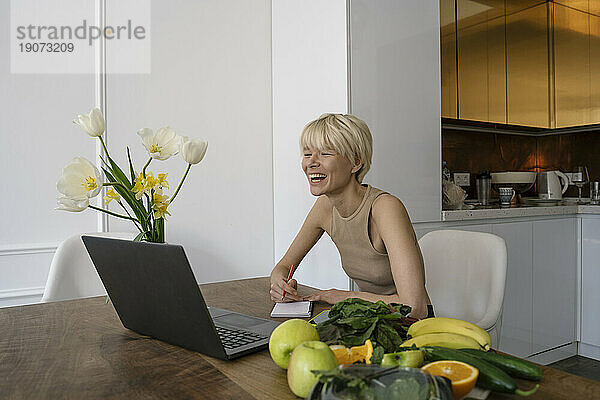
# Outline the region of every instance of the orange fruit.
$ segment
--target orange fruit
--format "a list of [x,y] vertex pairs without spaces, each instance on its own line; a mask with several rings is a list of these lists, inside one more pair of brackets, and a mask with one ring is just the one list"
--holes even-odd
[[452,360],[442,360],[427,364],[421,368],[433,375],[447,377],[451,382],[454,399],[461,399],[467,395],[475,386],[479,373],[478,369],[466,363]]
[[365,362],[370,365],[371,361],[371,357],[373,353],[373,346],[370,340],[366,340],[365,344],[361,346],[355,346],[350,348],[340,345],[331,345],[330,347],[334,354],[337,360],[339,365],[346,364],[352,364],[356,362]]

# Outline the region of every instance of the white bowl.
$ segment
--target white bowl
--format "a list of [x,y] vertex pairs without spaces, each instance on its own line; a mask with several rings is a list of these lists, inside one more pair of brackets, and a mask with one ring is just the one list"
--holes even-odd
[[536,172],[508,171],[510,172],[503,172],[491,173],[492,180],[492,184],[534,184],[536,177]]

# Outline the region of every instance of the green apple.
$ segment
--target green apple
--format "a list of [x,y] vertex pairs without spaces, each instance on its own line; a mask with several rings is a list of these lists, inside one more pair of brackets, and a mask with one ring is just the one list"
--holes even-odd
[[408,350],[394,353],[390,353],[384,354],[381,364],[381,366],[386,367],[391,367],[395,366],[404,367],[418,368],[422,366],[424,362],[424,352],[421,350]]
[[337,361],[333,352],[326,343],[318,341],[309,341],[298,345],[294,350],[290,358],[287,374],[288,385],[293,393],[298,396],[303,398],[307,397],[313,387],[318,382],[318,377],[310,371],[317,370],[330,370],[337,367]]
[[279,325],[271,334],[269,342],[269,352],[274,362],[283,369],[287,369],[291,353],[301,343],[307,341],[318,341],[319,337],[316,328],[305,320],[299,319],[290,319]]

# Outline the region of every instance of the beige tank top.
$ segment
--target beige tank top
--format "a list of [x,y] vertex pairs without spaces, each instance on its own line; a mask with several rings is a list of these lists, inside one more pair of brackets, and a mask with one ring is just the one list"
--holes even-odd
[[332,216],[331,237],[341,255],[342,266],[347,275],[356,282],[360,290],[378,294],[391,295],[397,292],[393,279],[388,255],[375,250],[369,236],[369,219],[373,202],[378,196],[387,193],[379,189],[368,186],[360,205],[353,214],[345,218],[341,216],[334,206]]

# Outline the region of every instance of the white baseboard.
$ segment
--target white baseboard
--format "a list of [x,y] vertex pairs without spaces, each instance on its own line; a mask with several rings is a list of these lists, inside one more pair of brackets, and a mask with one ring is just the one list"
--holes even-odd
[[58,247],[58,243],[37,243],[33,244],[6,245],[0,246],[0,256],[9,256],[31,254],[39,254],[54,253]]
[[532,356],[526,357],[527,360],[538,363],[543,365],[547,365],[551,363],[565,359],[578,354],[577,346],[577,342],[572,342],[572,343],[562,346],[540,353],[536,354]]
[[35,287],[31,288],[20,288],[16,289],[0,290],[0,308],[14,306],[38,303],[41,301],[44,290],[44,287]]
[[581,342],[580,341],[578,348],[578,353],[576,354],[586,357],[594,359],[600,361],[600,346],[598,346]]

